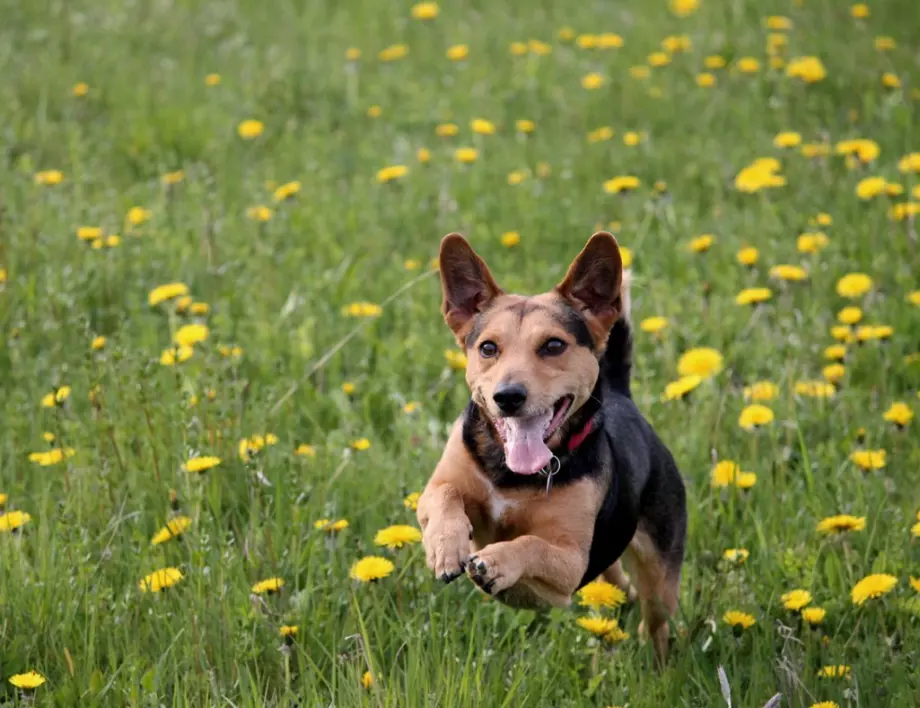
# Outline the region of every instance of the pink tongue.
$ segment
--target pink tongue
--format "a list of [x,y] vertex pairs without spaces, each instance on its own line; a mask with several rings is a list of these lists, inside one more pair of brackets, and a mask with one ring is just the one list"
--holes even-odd
[[514,473],[529,475],[537,473],[549,464],[552,457],[552,453],[543,440],[543,436],[552,418],[552,412],[541,415],[524,418],[504,418],[505,432],[505,446],[506,464]]

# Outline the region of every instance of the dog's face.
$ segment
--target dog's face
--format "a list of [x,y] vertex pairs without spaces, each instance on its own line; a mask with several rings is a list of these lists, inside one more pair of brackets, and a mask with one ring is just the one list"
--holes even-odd
[[535,474],[551,462],[551,448],[561,443],[567,419],[589,399],[599,374],[598,358],[621,309],[620,287],[622,276],[622,264],[616,241],[609,233],[596,233],[570,267],[565,279],[550,292],[530,297],[504,293],[496,284],[484,262],[458,233],[446,236],[442,242],[439,264],[443,290],[444,317],[468,356],[466,376],[475,403],[486,415],[503,443],[507,467],[518,474]]

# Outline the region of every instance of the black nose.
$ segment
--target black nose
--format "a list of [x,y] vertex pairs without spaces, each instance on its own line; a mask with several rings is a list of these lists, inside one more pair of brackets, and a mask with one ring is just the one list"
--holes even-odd
[[502,412],[509,415],[518,411],[525,402],[527,398],[527,390],[522,384],[505,384],[498,387],[492,397]]

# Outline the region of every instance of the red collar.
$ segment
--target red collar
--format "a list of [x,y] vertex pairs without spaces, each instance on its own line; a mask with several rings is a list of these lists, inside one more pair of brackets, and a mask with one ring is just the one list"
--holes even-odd
[[567,448],[568,452],[572,452],[579,447],[592,432],[596,429],[599,422],[599,414],[596,414],[591,417],[580,431],[570,437],[567,443]]

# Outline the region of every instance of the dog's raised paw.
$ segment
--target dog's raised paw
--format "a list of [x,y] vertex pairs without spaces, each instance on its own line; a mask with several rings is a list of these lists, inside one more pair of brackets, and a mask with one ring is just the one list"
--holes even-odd
[[509,554],[506,544],[499,543],[487,546],[468,558],[466,571],[472,581],[485,592],[491,595],[506,589],[515,584],[520,578],[519,565],[514,557]]

